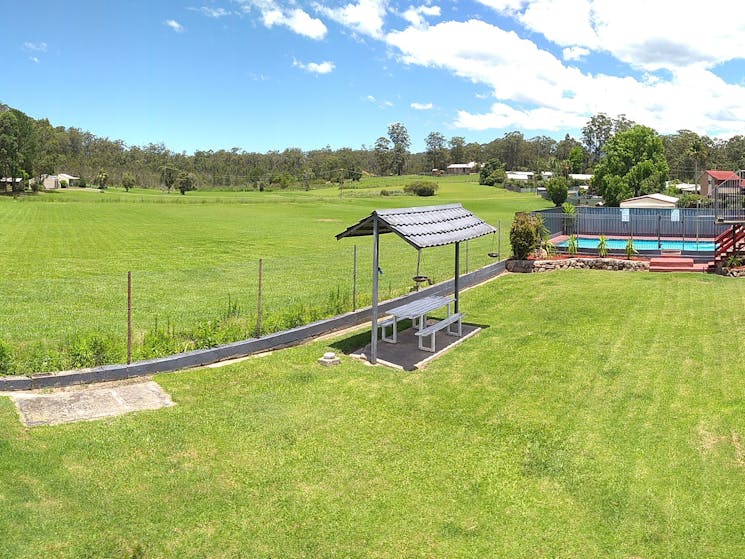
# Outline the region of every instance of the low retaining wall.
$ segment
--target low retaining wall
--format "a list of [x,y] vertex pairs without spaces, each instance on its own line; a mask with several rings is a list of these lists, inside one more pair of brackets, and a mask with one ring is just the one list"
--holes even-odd
[[649,261],[631,260],[624,260],[609,258],[568,258],[557,260],[510,260],[506,261],[506,267],[507,271],[519,273],[536,273],[568,269],[591,269],[621,271],[649,271]]
[[[0,376],[0,391],[26,390],[119,380],[203,366],[221,361],[243,357],[266,351],[292,346],[321,335],[363,324],[372,319],[372,307],[366,308],[258,338],[254,338],[206,349],[197,350],[155,359],[126,364],[109,365],[95,368],[36,374],[29,376]],[[453,278],[446,281],[379,304],[379,311],[384,315],[386,310],[431,295],[445,295],[453,293]],[[501,261],[460,276],[460,289],[471,287],[501,274],[505,269],[505,261]]]

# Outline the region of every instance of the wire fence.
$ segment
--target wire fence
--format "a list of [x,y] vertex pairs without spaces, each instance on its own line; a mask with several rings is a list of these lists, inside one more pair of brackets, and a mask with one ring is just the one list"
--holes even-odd
[[[372,239],[363,238],[354,243],[333,241],[326,250],[296,251],[296,255],[268,256],[225,265],[207,265],[202,261],[189,266],[161,269],[87,270],[74,277],[55,275],[53,266],[44,277],[18,279],[34,289],[15,289],[4,298],[0,315],[0,374],[23,374],[128,362],[223,344],[291,328],[371,305],[372,284]],[[390,299],[427,284],[414,282],[414,276],[423,275],[434,284],[453,277],[453,246],[426,249],[418,253],[393,235],[383,235],[381,241],[379,286],[381,299]],[[460,273],[474,271],[510,253],[506,242],[497,234],[462,243]],[[498,231],[506,235],[501,223],[494,224]]]

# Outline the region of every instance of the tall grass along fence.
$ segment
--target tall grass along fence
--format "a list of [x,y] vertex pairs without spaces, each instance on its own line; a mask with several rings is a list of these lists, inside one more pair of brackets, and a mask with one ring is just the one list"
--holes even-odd
[[543,219],[552,236],[562,234],[651,237],[674,237],[686,239],[713,238],[726,230],[729,226],[715,223],[714,211],[710,209],[668,209],[589,207],[577,207],[576,217],[571,217],[558,208],[536,211]]
[[[106,365],[57,373],[45,373],[26,376],[0,376],[0,391],[7,391],[69,386],[77,384],[121,380],[205,365],[227,359],[236,358],[267,350],[290,346],[322,334],[371,321],[372,309],[368,307],[261,337],[254,337],[236,342],[221,344],[210,348],[187,351],[163,357],[143,360],[138,362],[116,365]],[[429,295],[445,295],[453,292],[455,282],[451,279],[381,303],[379,308],[382,313],[391,308]],[[468,288],[495,277],[505,271],[505,260],[500,260],[460,276],[459,289]]]

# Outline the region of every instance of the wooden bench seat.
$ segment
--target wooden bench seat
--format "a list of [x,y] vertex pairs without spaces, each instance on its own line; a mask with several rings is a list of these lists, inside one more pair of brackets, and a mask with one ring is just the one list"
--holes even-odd
[[[415,335],[419,337],[419,349],[424,351],[435,352],[435,333],[445,328],[448,335],[462,336],[462,323],[463,313],[454,313],[439,321],[416,332]],[[429,346],[425,347],[423,341],[426,336],[431,336]],[[454,323],[457,324],[457,332],[451,331],[451,327]]]

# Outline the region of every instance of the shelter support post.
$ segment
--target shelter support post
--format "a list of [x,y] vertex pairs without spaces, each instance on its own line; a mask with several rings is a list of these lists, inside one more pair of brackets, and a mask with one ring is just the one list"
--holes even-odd
[[377,360],[378,322],[378,291],[379,269],[379,226],[377,216],[374,216],[373,221],[373,275],[372,298],[372,321],[371,350],[370,363],[376,364]]
[[460,264],[460,242],[455,242],[455,262],[454,285],[454,313],[459,313],[459,286]]

